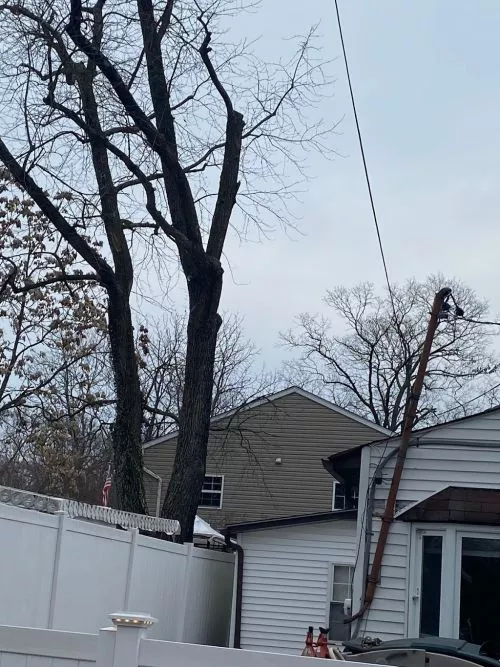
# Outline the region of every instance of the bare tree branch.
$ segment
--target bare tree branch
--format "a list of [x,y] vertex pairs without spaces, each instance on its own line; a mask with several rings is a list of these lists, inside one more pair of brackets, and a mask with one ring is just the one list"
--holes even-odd
[[[394,431],[400,429],[404,411],[416,373],[425,334],[430,304],[434,293],[445,282],[443,276],[434,276],[422,284],[413,280],[400,287],[394,285],[397,323],[389,299],[376,296],[371,285],[362,284],[350,289],[340,287],[328,292],[325,301],[341,319],[347,331],[336,334],[328,320],[303,314],[297,320],[298,328],[282,335],[283,341],[301,355],[289,363],[284,371],[286,379],[308,386],[341,404],[372,419],[377,423]],[[458,320],[440,325],[432,351],[418,418],[421,423],[434,423],[444,409],[449,415],[454,406],[464,405],[470,395],[485,389],[484,404],[489,405],[496,397],[500,361],[492,349],[485,331],[478,325],[466,326]],[[454,281],[450,281],[458,298],[478,320],[487,312],[487,304],[479,300],[473,291]],[[480,405],[476,403],[470,408],[477,410]]]

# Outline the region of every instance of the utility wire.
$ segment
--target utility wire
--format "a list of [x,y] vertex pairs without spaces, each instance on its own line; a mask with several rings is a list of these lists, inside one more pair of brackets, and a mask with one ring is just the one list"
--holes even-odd
[[494,321],[479,320],[477,319],[465,317],[465,313],[463,309],[459,305],[453,295],[454,294],[450,294],[451,298],[455,306],[455,320],[460,320],[471,323],[483,325],[500,326],[500,322]]
[[391,300],[395,318],[397,323],[396,307],[389,276],[388,268],[383,246],[381,234],[370,179],[361,131],[357,111],[346,50],[345,46],[338,2],[338,0],[334,0],[338,27],[347,77],[348,84],[355,122],[358,139],[369,197],[381,256],[386,280]]
[[[367,188],[381,256],[386,280],[396,324],[401,338],[403,339],[402,333],[399,327],[394,297],[389,277],[388,268],[383,245],[368,168],[360,126],[354,94],[346,50],[339,8],[339,0],[334,0],[338,27],[349,90],[362,161]],[[456,319],[475,324],[494,326],[500,326],[500,322],[477,320],[460,315]],[[474,402],[487,395],[487,394],[500,387],[500,383],[481,394],[461,404],[462,407]],[[436,415],[439,417],[447,414],[457,409],[456,407]]]
[[435,415],[438,418],[460,409],[486,396],[490,393],[499,388],[500,388],[500,382],[486,390],[473,398],[461,403],[457,406],[444,411]]
[[471,323],[483,325],[494,326],[500,326],[500,322],[478,320],[461,316],[458,316],[460,317],[456,317],[457,321],[465,321]]

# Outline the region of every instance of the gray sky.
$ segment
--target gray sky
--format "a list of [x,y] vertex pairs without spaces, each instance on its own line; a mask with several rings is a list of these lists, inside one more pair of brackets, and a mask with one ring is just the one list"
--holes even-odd
[[[499,65],[500,1],[494,0],[339,0],[357,105],[391,279],[397,281],[438,272],[461,279],[490,301],[493,312],[500,311],[499,279],[500,226],[497,219],[500,206],[500,70]],[[222,308],[244,314],[246,332],[262,350],[264,360],[273,366],[285,353],[276,347],[279,329],[288,328],[297,312],[322,312],[322,296],[328,287],[368,280],[383,288],[384,278],[358,148],[332,0],[263,0],[263,9],[254,17],[245,17],[245,31],[262,36],[262,48],[266,55],[277,58],[283,46],[280,37],[306,32],[308,25],[319,21],[325,58],[335,60],[329,68],[336,80],[333,96],[321,105],[322,116],[334,121],[345,116],[333,145],[344,157],[328,163],[318,155],[310,155],[309,171],[313,177],[297,209],[303,236],[275,233],[273,241],[240,245],[234,238],[226,249],[232,265],[233,279],[227,271]]]

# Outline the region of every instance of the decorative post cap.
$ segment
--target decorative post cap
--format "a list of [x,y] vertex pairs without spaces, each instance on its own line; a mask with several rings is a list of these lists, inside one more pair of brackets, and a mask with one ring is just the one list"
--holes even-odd
[[131,612],[116,612],[109,615],[115,627],[126,627],[145,628],[149,628],[157,622],[157,619],[148,614]]

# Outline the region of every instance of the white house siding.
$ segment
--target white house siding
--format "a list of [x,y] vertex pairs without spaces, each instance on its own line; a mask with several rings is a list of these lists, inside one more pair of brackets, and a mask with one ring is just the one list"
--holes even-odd
[[438,429],[434,429],[429,434],[424,437],[429,438],[432,432],[440,439],[448,439],[455,440],[459,439],[464,442],[487,442],[498,443],[499,439],[500,423],[500,408],[491,412],[478,416],[441,425]]
[[[398,510],[416,503],[449,486],[463,486],[500,489],[500,411],[439,427],[420,435],[418,446],[414,444],[409,448],[397,500]],[[407,631],[408,579],[410,551],[410,524],[397,520],[391,528],[384,555],[380,584],[370,610],[359,626],[359,632],[364,635],[375,636],[387,640],[404,637]],[[396,460],[394,456],[382,470],[382,483],[376,487],[375,500],[375,517],[383,512]],[[383,443],[372,446],[370,458],[370,481],[380,460],[384,458],[398,442],[390,442],[390,447]],[[360,556],[356,573],[354,599],[358,609],[361,595],[362,561]],[[371,564],[379,532],[380,519],[374,518],[371,545]]]
[[248,649],[289,653],[299,655],[303,648],[308,625],[313,625],[317,629],[328,624],[328,604],[330,600],[330,578],[331,564],[354,565],[356,556],[356,521],[331,521],[327,522],[272,528],[244,533],[237,538],[244,550],[244,564],[241,639],[241,648]]

